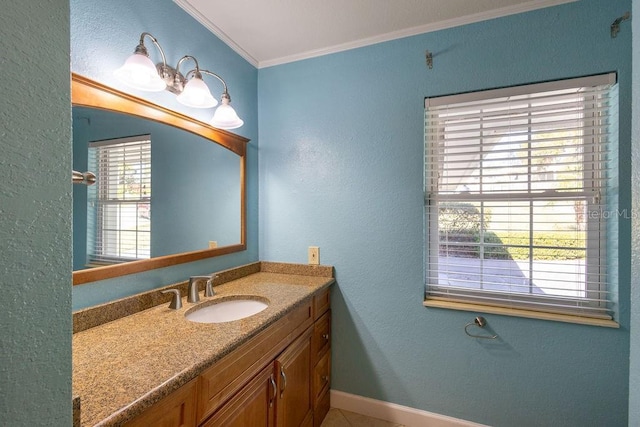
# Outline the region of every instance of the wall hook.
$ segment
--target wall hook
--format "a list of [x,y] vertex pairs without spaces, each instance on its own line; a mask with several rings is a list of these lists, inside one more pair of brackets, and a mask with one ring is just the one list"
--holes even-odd
[[429,70],[433,68],[433,55],[430,51],[426,50],[425,53],[426,64]]
[[489,339],[495,339],[499,336],[495,335],[474,335],[468,332],[468,328],[471,326],[478,326],[479,328],[483,328],[485,327],[487,323],[485,318],[481,316],[477,316],[479,317],[475,317],[474,321],[472,322],[467,323],[464,328],[465,333],[469,336],[474,338]]
[[620,30],[620,23],[623,21],[630,19],[631,15],[629,11],[627,11],[624,15],[616,19],[611,25],[611,36],[612,38],[616,38],[618,33]]

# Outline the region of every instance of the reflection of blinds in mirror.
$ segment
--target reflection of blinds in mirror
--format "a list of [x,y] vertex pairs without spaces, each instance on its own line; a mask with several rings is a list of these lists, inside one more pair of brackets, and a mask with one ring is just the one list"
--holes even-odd
[[150,135],[137,136],[92,142],[89,145],[89,167],[94,170],[97,178],[96,184],[88,189],[88,209],[87,260],[90,265],[112,264],[134,260],[150,258],[151,204],[151,144]]

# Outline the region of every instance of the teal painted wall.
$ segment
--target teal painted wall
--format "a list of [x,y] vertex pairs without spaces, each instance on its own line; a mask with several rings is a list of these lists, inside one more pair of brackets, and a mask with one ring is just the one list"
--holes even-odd
[[[90,0],[71,0],[71,65],[72,71],[171,109],[208,122],[213,114],[213,109],[203,110],[184,107],[175,100],[175,96],[168,92],[155,93],[141,92],[125,87],[113,77],[113,73],[133,51],[142,32],[149,32],[157,38],[164,50],[169,64],[175,67],[181,57],[188,54],[196,57],[201,67],[219,74],[224,78],[229,88],[233,106],[245,122],[244,126],[233,131],[252,140],[248,146],[247,171],[247,251],[178,266],[73,287],[73,310],[83,308],[187,279],[190,275],[205,274],[258,260],[258,170],[257,69],[247,62],[170,0],[141,0],[133,2],[126,0],[106,1]],[[213,93],[218,99],[223,87],[213,78],[204,77]],[[161,58],[152,43],[145,41],[154,62]],[[193,62],[186,61],[180,71],[187,71],[192,68]]]
[[[500,339],[494,342],[471,340],[462,329],[477,313],[423,308],[423,97],[616,71],[620,81],[620,209],[631,209],[631,32],[626,28],[613,40],[608,32],[612,21],[631,8],[629,0],[584,0],[574,3],[440,31],[259,70],[260,191],[260,255],[263,260],[306,262],[306,246],[319,245],[322,263],[335,265],[337,281],[333,294],[333,389],[495,426],[626,426],[628,421],[631,221],[620,220],[617,252],[619,285],[618,330],[487,314],[487,320]],[[434,52],[434,69],[425,68],[424,50]]]
[[632,160],[633,170],[632,179],[633,209],[632,247],[631,316],[630,375],[629,426],[640,425],[640,2],[636,1],[633,5],[631,25],[626,25],[625,31],[632,31],[633,61],[632,96],[633,101],[632,108]]
[[71,391],[71,131],[69,88],[69,3],[62,0],[53,0],[46,2],[4,2],[0,16],[1,84],[0,111],[2,126],[0,138],[0,240],[2,247],[0,254],[0,331],[0,423],[4,426],[70,426],[72,421]]
[[[621,143],[622,209],[631,205],[630,33],[623,30],[615,41],[607,34],[610,23],[632,6],[630,1],[583,0],[578,3],[429,34],[263,70],[258,72],[171,2],[106,2],[71,0],[72,70],[121,89],[110,74],[133,49],[142,30],[154,33],[173,60],[188,52],[228,80],[235,107],[247,123],[237,132],[252,139],[249,149],[249,251],[239,254],[74,288],[74,308],[89,306],[199,274],[256,260],[259,237],[261,259],[305,263],[307,245],[321,245],[321,262],[336,265],[339,283],[334,294],[334,388],[494,425],[626,425],[627,403],[631,402],[629,425],[638,424],[640,400],[638,331],[632,328],[632,374],[628,381],[629,328],[640,321],[638,304],[629,305],[631,240],[624,238],[619,244],[620,308],[621,331],[489,315],[487,319],[502,340],[492,346],[474,342],[462,335],[462,327],[475,314],[422,308],[422,98],[427,96],[618,70],[621,82]],[[184,110],[169,94],[135,94],[207,121],[208,114]],[[258,230],[258,117],[256,85],[260,95],[260,234]],[[436,54],[434,70],[425,70],[423,53],[427,48]],[[2,25],[3,36],[20,27],[12,14],[2,14],[14,27]],[[638,67],[634,67],[634,106],[638,106]],[[619,235],[630,236],[631,224],[622,221]],[[637,153],[638,126],[634,130],[634,157]],[[640,195],[634,169],[633,195]],[[639,300],[638,283],[633,283],[634,299]],[[14,39],[3,37],[3,43],[21,44]],[[634,240],[633,260],[640,259]],[[17,365],[1,372],[21,371]],[[2,223],[0,232],[14,229]]]

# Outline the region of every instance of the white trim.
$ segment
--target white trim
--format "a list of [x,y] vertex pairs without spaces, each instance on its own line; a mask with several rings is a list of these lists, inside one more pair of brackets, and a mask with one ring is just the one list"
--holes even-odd
[[200,13],[186,0],[173,0],[176,4],[188,13],[242,57],[257,68],[264,68],[345,51],[384,42],[407,37],[446,29],[516,14],[578,1],[579,0],[533,0],[523,3],[465,16],[405,29],[328,47],[309,51],[283,57],[259,61],[231,39],[227,34]]
[[407,427],[487,427],[485,425],[447,416],[396,404],[347,393],[335,390],[330,390],[330,403],[332,408],[340,409],[357,413],[395,423],[403,424]]
[[236,43],[223,31],[203,15],[190,4],[188,0],[173,0],[176,4],[204,26],[228,46],[255,67],[259,69],[259,61],[246,51],[242,47]]
[[332,46],[326,48],[309,51],[284,57],[260,61],[258,68],[264,68],[340,52],[421,34],[428,33],[488,20],[507,16],[532,11],[538,9],[544,8],[577,1],[578,0],[552,0],[540,1],[535,0],[517,5],[510,6],[433,23],[409,28],[375,36]]

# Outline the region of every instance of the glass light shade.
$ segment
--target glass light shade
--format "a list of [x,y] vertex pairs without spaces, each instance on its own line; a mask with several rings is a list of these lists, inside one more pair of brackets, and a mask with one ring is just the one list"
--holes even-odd
[[210,124],[215,127],[222,129],[235,129],[240,127],[245,123],[239,117],[233,108],[229,104],[228,98],[223,98],[222,103],[216,110]]
[[182,104],[190,107],[199,108],[209,108],[214,107],[219,103],[211,94],[206,84],[201,78],[193,77],[185,84],[183,91],[175,98]]
[[125,64],[114,72],[115,76],[122,82],[127,85],[134,88],[145,91],[163,91],[166,87],[166,83],[159,75],[153,62],[145,55],[139,53],[135,53],[125,60]]

